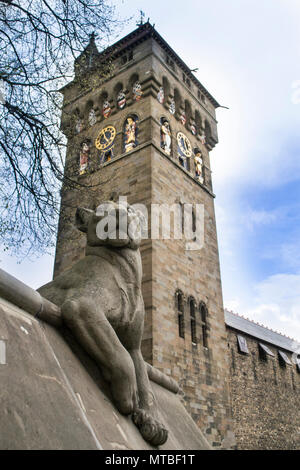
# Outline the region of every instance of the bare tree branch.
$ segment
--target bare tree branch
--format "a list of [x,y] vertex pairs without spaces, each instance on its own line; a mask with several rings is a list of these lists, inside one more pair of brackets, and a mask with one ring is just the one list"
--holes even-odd
[[64,168],[66,141],[59,129],[60,114],[62,102],[57,90],[73,78],[73,60],[84,50],[92,34],[96,29],[99,34],[98,47],[102,48],[107,46],[107,41],[114,30],[122,24],[116,17],[114,9],[107,0],[0,0],[0,237],[5,248],[21,254],[32,252],[36,253],[43,252],[54,243],[60,202],[60,190],[62,180],[70,186],[90,188],[64,175]]

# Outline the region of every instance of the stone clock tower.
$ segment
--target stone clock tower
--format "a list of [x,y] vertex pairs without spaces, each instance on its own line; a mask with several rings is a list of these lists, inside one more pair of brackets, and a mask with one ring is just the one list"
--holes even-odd
[[143,344],[143,353],[146,360],[179,382],[183,391],[182,398],[187,409],[213,446],[227,448],[233,445],[231,425],[228,380],[227,347],[222,296],[210,161],[210,152],[218,141],[215,111],[219,104],[193,75],[187,66],[150,24],[146,23],[100,54],[92,36],[88,46],[75,62],[75,80],[61,90],[64,96],[62,129],[68,139],[64,184],[62,190],[62,203],[57,243],[54,276],[63,271],[84,255],[84,239],[71,223],[77,206],[94,208],[103,200],[126,196],[129,203],[143,203],[151,211],[151,204],[191,204],[204,206],[204,246],[197,250],[186,250],[186,239],[149,238],[144,240],[141,247],[143,266],[143,292],[146,310],[146,319]]

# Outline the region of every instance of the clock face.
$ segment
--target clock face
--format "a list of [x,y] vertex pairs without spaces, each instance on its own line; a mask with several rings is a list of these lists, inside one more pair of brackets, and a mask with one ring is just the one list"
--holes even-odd
[[178,132],[177,136],[177,140],[178,146],[180,150],[185,157],[191,157],[192,155],[192,148],[191,144],[189,140],[182,132]]
[[97,149],[101,150],[105,150],[109,149],[112,145],[114,141],[116,134],[116,129],[112,126],[108,126],[103,129],[100,132],[98,136],[95,141],[95,145]]

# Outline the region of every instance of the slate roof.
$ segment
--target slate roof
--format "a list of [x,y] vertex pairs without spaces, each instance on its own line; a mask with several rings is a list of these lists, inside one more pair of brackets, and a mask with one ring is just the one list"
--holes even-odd
[[266,327],[244,317],[232,312],[225,309],[225,322],[227,326],[234,329],[251,336],[257,339],[268,343],[285,350],[293,352],[300,350],[300,343],[293,339],[283,335]]

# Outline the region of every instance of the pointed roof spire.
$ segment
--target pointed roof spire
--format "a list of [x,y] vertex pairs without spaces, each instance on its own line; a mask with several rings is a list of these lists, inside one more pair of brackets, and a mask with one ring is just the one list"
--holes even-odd
[[95,41],[97,34],[93,31],[90,35],[90,39],[88,44],[84,50],[75,60],[74,65],[76,74],[83,70],[89,69],[94,67],[96,59],[98,58],[100,54],[97,48]]

